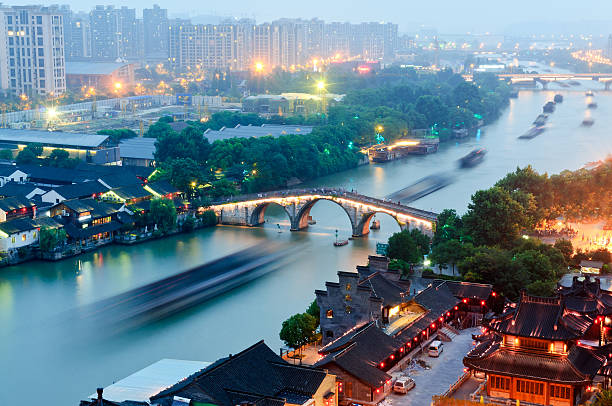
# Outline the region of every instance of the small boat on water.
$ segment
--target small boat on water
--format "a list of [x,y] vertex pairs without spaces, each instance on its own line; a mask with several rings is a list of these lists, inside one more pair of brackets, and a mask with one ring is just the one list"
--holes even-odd
[[535,126],[531,128],[525,133],[517,138],[521,139],[532,139],[536,137],[542,133],[546,129],[542,126]]
[[585,118],[582,122],[582,126],[589,127],[593,125],[594,124],[594,120],[591,118]]
[[316,220],[313,219],[312,216],[309,215],[307,221],[309,225],[314,225],[316,224]]
[[380,221],[376,219],[374,219],[370,227],[370,229],[375,230],[379,230],[380,228]]
[[570,86],[570,85],[566,83],[561,82],[559,83],[558,83],[560,87],[567,88],[571,87]]
[[487,151],[483,148],[473,149],[470,153],[459,159],[459,164],[461,168],[466,168],[473,167],[479,164],[483,161]]
[[598,106],[598,104],[594,102],[592,102],[587,105],[587,108],[592,109],[596,109]]
[[335,233],[336,238],[334,243],[332,244],[336,247],[338,247],[348,245],[349,242],[348,239],[342,240],[338,240],[338,230],[336,230]]
[[533,124],[537,126],[541,126],[545,124],[548,118],[548,115],[546,114],[541,114],[534,120]]
[[571,81],[569,81],[568,84],[572,86],[580,86],[580,82],[573,80]]
[[543,112],[546,113],[553,113],[555,110],[555,102],[551,101],[548,101],[543,107]]
[[585,96],[587,97],[591,97],[594,96],[594,92],[590,90],[589,90],[585,92]]
[[563,97],[564,96],[560,94],[556,94],[554,97],[554,102],[557,103],[562,103],[564,99]]

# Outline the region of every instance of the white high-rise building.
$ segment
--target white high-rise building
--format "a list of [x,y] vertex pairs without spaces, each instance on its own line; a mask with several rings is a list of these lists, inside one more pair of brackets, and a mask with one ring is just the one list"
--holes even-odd
[[63,23],[63,16],[55,9],[47,7],[33,6],[15,6],[13,7],[0,7],[0,87],[4,92],[16,95],[58,95],[64,93],[66,89]]

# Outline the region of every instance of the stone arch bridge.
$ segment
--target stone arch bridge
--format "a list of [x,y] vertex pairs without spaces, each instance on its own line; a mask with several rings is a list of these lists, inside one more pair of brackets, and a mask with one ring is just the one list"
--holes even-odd
[[402,230],[415,228],[431,236],[435,229],[436,213],[425,211],[385,200],[370,197],[342,189],[324,188],[315,188],[311,189],[302,189],[286,190],[256,194],[237,196],[224,200],[214,202],[211,208],[217,215],[220,223],[232,225],[255,226],[263,224],[266,209],[271,203],[281,206],[289,216],[292,232],[308,228],[308,219],[310,211],[316,202],[323,200],[331,201],[339,205],[346,213],[351,223],[353,237],[359,237],[369,233],[369,225],[375,213],[386,213],[395,219]]

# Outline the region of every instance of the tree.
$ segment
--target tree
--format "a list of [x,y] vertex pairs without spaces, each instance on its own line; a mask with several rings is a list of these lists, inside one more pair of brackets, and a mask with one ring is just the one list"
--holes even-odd
[[574,252],[573,246],[571,240],[565,239],[560,239],[556,241],[555,242],[554,247],[559,250],[562,254],[567,264],[571,263],[572,256]]
[[313,316],[307,313],[300,313],[292,316],[283,322],[281,330],[279,334],[280,339],[289,347],[295,350],[313,341],[315,337],[315,332],[317,327],[316,320]]
[[0,160],[13,160],[13,153],[11,150],[7,149],[3,149],[1,150],[0,151]]
[[521,235],[521,231],[530,223],[523,206],[513,199],[509,192],[499,187],[494,187],[489,189],[477,191],[472,197],[467,213],[463,217],[464,233],[469,236],[475,245],[493,245],[508,246]]
[[54,149],[46,160],[46,162],[51,166],[62,168],[73,168],[81,161],[76,158],[70,158],[69,152],[63,149]]
[[16,160],[17,163],[22,164],[32,163],[37,161],[39,156],[41,156],[43,152],[43,148],[42,144],[36,143],[31,143],[18,153]]
[[98,131],[97,134],[101,135],[105,135],[109,136],[110,142],[115,145],[119,144],[122,139],[132,138],[137,136],[136,132],[130,129],[104,129]]
[[455,265],[468,256],[474,248],[471,244],[467,243],[466,246],[457,240],[448,240],[433,246],[430,257],[435,263],[440,265],[449,264],[452,266],[453,275],[455,275]]
[[151,219],[162,233],[167,233],[172,230],[173,230],[176,225],[177,216],[173,201],[165,198],[153,199],[151,202],[149,215]]
[[436,230],[432,242],[432,247],[442,242],[450,240],[459,240],[461,236],[461,230],[462,226],[461,219],[454,209],[444,209],[438,216],[436,222]]
[[66,233],[64,229],[58,229],[47,227],[42,227],[39,232],[39,246],[42,252],[51,252],[57,247],[65,242],[66,237]]
[[404,230],[391,236],[388,241],[389,245],[387,255],[392,259],[401,259],[411,264],[415,264],[419,263],[423,260],[423,256],[429,252],[430,239],[425,235],[416,229],[411,230]]
[[202,181],[203,175],[200,167],[197,162],[190,158],[176,158],[161,165],[161,171],[162,175],[160,177],[168,179],[172,185],[181,191],[186,192],[193,189],[193,183],[198,184]]
[[594,406],[612,406],[612,390],[608,389],[609,390],[604,390],[598,393],[595,398],[594,402],[591,404]]
[[306,311],[306,313],[314,317],[316,321],[316,326],[318,327],[320,323],[320,309],[316,300],[316,298],[309,306]]
[[163,116],[155,123],[151,125],[145,133],[144,136],[150,138],[159,138],[164,135],[171,133],[177,133],[170,126],[167,121],[161,120],[165,118]]
[[184,129],[180,134],[174,131],[169,131],[158,134],[155,144],[156,149],[155,153],[155,157],[158,162],[164,162],[179,158],[189,158],[197,162],[202,163],[206,162],[211,149],[208,139],[202,136],[202,131],[195,127],[190,126]]

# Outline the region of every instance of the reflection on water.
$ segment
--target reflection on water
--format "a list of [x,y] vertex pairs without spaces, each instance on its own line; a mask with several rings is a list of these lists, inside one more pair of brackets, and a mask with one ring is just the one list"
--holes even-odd
[[[382,229],[372,231],[367,237],[353,240],[345,247],[332,247],[335,230],[347,238],[351,232],[350,221],[343,209],[331,202],[321,201],[314,205],[311,214],[317,223],[304,232],[289,232],[289,222],[283,209],[271,205],[266,212],[267,223],[261,228],[218,227],[129,247],[114,246],[56,263],[34,262],[0,270],[0,366],[11,365],[10,371],[0,367],[0,405],[20,404],[23,392],[30,391],[34,381],[36,394],[52,405],[72,405],[94,390],[162,358],[193,359],[211,361],[244,348],[262,338],[274,349],[280,345],[278,334],[281,321],[294,313],[303,311],[314,297],[313,290],[324,287],[324,280],[335,280],[337,270],[351,271],[375,251],[376,241],[383,241],[400,228],[389,215],[377,215]],[[612,150],[610,93],[598,92],[596,98],[600,108],[591,112],[596,123],[592,128],[579,127],[585,113],[584,89],[577,91],[521,92],[519,99],[513,101],[499,121],[483,130],[480,137],[442,145],[438,154],[413,157],[380,165],[369,165],[319,180],[311,185],[341,187],[377,197],[385,196],[433,173],[455,170],[457,159],[477,147],[485,147],[489,153],[481,165],[458,173],[456,182],[446,188],[412,203],[416,207],[438,211],[449,206],[463,212],[471,195],[476,189],[490,186],[507,172],[530,163],[539,171],[558,172],[564,168],[575,169],[588,162],[604,158]],[[284,242],[300,248],[288,257],[288,263],[278,271],[179,315],[95,344],[77,338],[73,331],[79,328],[95,333],[103,327],[86,321],[77,326],[64,322],[61,316],[73,309],[166,277],[260,242]],[[516,137],[527,130],[547,100],[551,100],[556,92],[566,97],[550,118],[551,127],[542,135],[528,142],[517,142]]]

